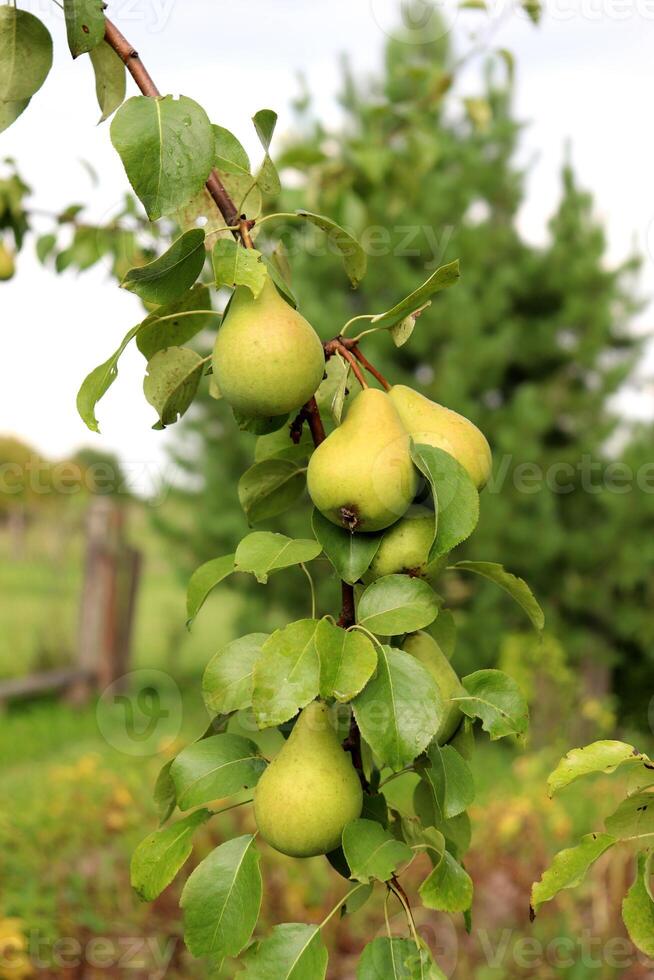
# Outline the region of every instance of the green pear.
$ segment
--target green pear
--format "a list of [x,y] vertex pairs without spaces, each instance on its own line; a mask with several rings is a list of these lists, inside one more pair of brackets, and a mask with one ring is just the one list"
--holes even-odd
[[0,240],[0,281],[5,281],[9,280],[14,276],[15,270],[15,262],[13,252]]
[[247,287],[238,285],[217,336],[213,357],[213,372],[221,393],[234,410],[249,418],[276,417],[298,410],[312,397],[322,380],[325,368],[324,352],[320,339],[308,321],[283,300],[271,279],[267,279],[259,296],[255,299]]
[[463,690],[460,680],[454,669],[434,638],[429,634],[423,631],[419,631],[408,636],[405,640],[402,648],[421,662],[432,675],[446,704],[446,712],[436,737],[439,744],[444,744],[450,740],[456,731],[463,717],[461,710],[456,702],[449,700],[454,696],[460,694]]
[[361,784],[350,757],[343,749],[329,719],[327,705],[315,700],[302,711],[287,741],[259,780],[254,793],[254,813],[259,833],[276,850],[293,857],[308,857],[327,853],[340,846],[342,832],[346,824],[360,816],[363,800]]
[[389,396],[379,389],[365,389],[355,397],[343,421],[314,452],[310,460],[307,476],[309,493],[317,509],[333,523],[352,531],[372,532],[384,529],[394,523],[405,514],[416,492],[417,478],[410,454],[410,439]]
[[428,556],[434,537],[435,521],[434,512],[423,505],[412,505],[401,519],[385,532],[378,550],[368,570],[364,576],[366,584],[386,575],[406,573],[419,577],[427,577],[430,570]]
[[416,444],[425,444],[439,448],[449,453],[464,467],[479,490],[485,486],[491,474],[492,462],[491,450],[483,433],[471,422],[463,416],[433,401],[405,385],[395,385],[389,394],[404,425]]

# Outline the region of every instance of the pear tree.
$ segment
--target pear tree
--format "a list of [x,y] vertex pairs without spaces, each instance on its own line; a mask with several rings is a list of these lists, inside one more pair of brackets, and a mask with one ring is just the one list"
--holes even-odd
[[[441,267],[388,308],[359,313],[323,341],[297,308],[288,262],[273,233],[279,219],[318,228],[342,257],[347,288],[356,288],[366,274],[367,256],[356,238],[329,217],[303,209],[279,215],[265,206],[281,187],[271,150],[277,115],[268,108],[252,118],[262,146],[262,161],[254,168],[240,141],[191,98],[161,93],[134,48],[106,16],[101,2],[64,0],[68,43],[73,57],[90,56],[100,105],[131,186],[151,223],[169,218],[180,234],[121,272],[122,285],[140,297],[150,312],[82,382],[77,411],[91,431],[98,431],[97,406],[116,378],[121,354],[133,342],[144,356],[144,396],[156,412],[155,429],[171,426],[187,413],[202,388],[231,406],[235,426],[257,436],[255,458],[239,483],[240,500],[251,529],[231,554],[216,556],[195,570],[187,591],[189,629],[213,590],[233,575],[253,576],[259,584],[298,567],[306,574],[311,614],[305,618],[235,638],[208,660],[201,691],[212,721],[205,732],[163,767],[154,791],[162,823],[134,852],[131,871],[135,892],[150,902],[168,887],[192,855],[194,833],[211,821],[222,827],[215,800],[234,798],[227,808],[252,806],[251,831],[224,841],[193,869],[180,895],[185,940],[190,952],[219,970],[226,959],[241,958],[244,978],[319,980],[327,973],[328,953],[322,929],[337,914],[354,914],[376,891],[397,904],[407,922],[405,935],[370,939],[359,961],[357,977],[437,978],[445,976],[415,926],[413,904],[471,920],[474,884],[464,865],[471,834],[469,811],[475,797],[471,763],[476,737],[524,739],[528,725],[527,704],[516,682],[500,671],[481,669],[460,678],[455,670],[456,624],[437,587],[451,569],[488,578],[517,602],[538,632],[545,618],[528,585],[495,562],[456,559],[456,548],[472,535],[479,520],[479,497],[491,471],[491,452],[483,433],[466,418],[383,376],[364,352],[366,336],[383,332],[396,347],[409,342],[419,314],[461,276],[458,261]],[[651,891],[652,763],[631,746],[609,742],[571,751],[550,779],[552,793],[590,772],[629,770],[630,793],[605,825],[605,833],[591,835],[558,856],[533,891],[533,910],[580,879],[602,852],[624,841],[639,851],[636,878],[622,909],[633,943],[649,953],[654,907]],[[323,856],[343,883],[342,897],[321,923],[279,923],[266,935],[257,929],[263,887],[259,856],[266,846],[298,859]],[[52,41],[46,26],[32,14],[13,5],[0,8],[0,128],[8,128],[38,96],[52,65]],[[295,539],[258,526],[308,502],[311,507],[311,536]],[[340,582],[341,609],[323,609],[311,568],[320,559]],[[414,861],[426,872],[415,896],[408,896],[401,876]],[[207,329],[215,333],[213,356],[202,357],[193,342]],[[140,93],[125,100],[127,69]],[[0,253],[0,275],[14,270]],[[537,3],[523,7],[537,18]]]

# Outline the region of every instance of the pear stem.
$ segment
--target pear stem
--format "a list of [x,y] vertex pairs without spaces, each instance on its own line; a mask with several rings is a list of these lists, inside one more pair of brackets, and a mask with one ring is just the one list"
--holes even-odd
[[387,380],[369,361],[356,345],[352,349],[354,355],[366,370],[374,376],[382,385],[386,391],[390,390],[392,386]]
[[342,344],[337,344],[335,350],[348,361],[355,376],[362,389],[367,389],[368,385],[354,355]]

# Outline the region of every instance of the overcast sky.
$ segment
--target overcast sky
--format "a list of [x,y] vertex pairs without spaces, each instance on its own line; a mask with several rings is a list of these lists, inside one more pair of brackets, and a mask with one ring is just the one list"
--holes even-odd
[[[644,294],[654,294],[654,141],[651,137],[650,109],[654,87],[654,2],[650,0],[554,0],[548,7],[542,27],[534,29],[521,14],[509,17],[494,37],[494,44],[512,49],[516,57],[517,116],[530,122],[524,133],[520,160],[533,163],[519,225],[529,241],[543,242],[546,222],[557,202],[564,145],[570,139],[575,167],[582,183],[595,194],[596,210],[608,229],[611,259],[618,262],[635,244],[646,255],[642,281]],[[289,102],[297,92],[297,71],[304,72],[323,118],[337,123],[338,57],[347,51],[357,72],[370,73],[379,66],[383,45],[401,16],[401,0],[134,0],[111,0],[108,13],[137,47],[162,91],[196,97],[216,122],[233,129],[252,150],[256,148],[247,121],[259,107],[273,107],[280,113],[280,133],[292,126]],[[140,303],[110,282],[104,269],[60,277],[40,268],[28,248],[20,260],[19,276],[0,287],[0,321],[4,353],[0,362],[0,431],[16,434],[50,457],[63,457],[82,443],[120,452],[141,487],[147,487],[165,464],[166,433],[152,432],[153,412],[141,395],[143,360],[134,350],[121,359],[119,378],[98,409],[102,436],[89,434],[76,414],[75,397],[81,378],[114,349],[128,328],[141,317]],[[0,158],[12,154],[34,192],[33,206],[54,210],[75,200],[92,203],[92,218],[110,214],[127,187],[121,163],[110,145],[107,126],[95,127],[98,115],[88,59],[69,60],[61,14],[50,0],[30,0],[20,4],[43,17],[55,37],[55,70],[24,116],[0,137]],[[480,13],[456,13],[456,4],[447,2],[457,46],[466,50],[468,28],[485,23]],[[647,384],[620,402],[626,412],[645,416],[651,411],[653,387]],[[79,161],[83,156],[102,175],[100,188],[93,188]],[[475,94],[477,75],[472,67],[461,81],[466,94]],[[493,17],[501,18],[510,7],[509,0],[494,0]],[[642,330],[650,324],[650,310],[639,318]]]

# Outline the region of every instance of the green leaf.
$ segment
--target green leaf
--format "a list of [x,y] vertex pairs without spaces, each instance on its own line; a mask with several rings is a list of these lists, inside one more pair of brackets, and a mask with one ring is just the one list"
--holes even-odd
[[650,959],[654,959],[654,903],[647,889],[646,880],[648,873],[647,856],[641,853],[637,860],[637,876],[622,903],[622,916],[630,938],[636,947]]
[[337,426],[341,424],[346,395],[347,394],[350,375],[350,364],[337,353],[326,362],[326,373],[316,393],[315,397],[321,412],[328,411]]
[[319,692],[319,661],[315,640],[319,621],[311,619],[300,620],[274,632],[263,645],[261,655],[255,665],[254,672],[253,707],[258,726],[262,728],[280,724],[294,716],[298,710],[316,698]]
[[165,253],[149,264],[129,270],[120,286],[138,295],[143,301],[158,305],[169,304],[179,299],[196,281],[202,270],[206,255],[204,243],[206,233],[201,229],[194,229],[180,236]]
[[[211,310],[211,298],[209,290],[205,285],[197,284],[175,301],[159,307],[142,322],[136,338],[137,347],[148,361],[160,350],[183,345],[203,330],[212,327],[217,321],[218,317],[206,312]],[[174,314],[183,314],[178,317]]]
[[119,109],[111,124],[111,140],[121,158],[131,185],[144,206],[151,221],[172,213],[189,202],[194,195],[200,192],[210,173],[214,162],[214,133],[204,109],[191,99],[181,96],[178,100],[169,95],[158,99],[138,95],[130,99]]
[[464,694],[451,697],[468,717],[481,719],[483,729],[490,734],[491,741],[509,735],[524,735],[528,726],[528,708],[522,692],[514,680],[499,670],[486,669],[477,671],[463,678]]
[[423,580],[398,574],[384,576],[367,587],[359,600],[357,616],[359,624],[377,635],[386,636],[396,635],[421,629],[433,622],[438,614],[438,599],[432,588]]
[[459,260],[455,261],[436,270],[425,283],[386,312],[378,314],[371,320],[372,324],[381,328],[390,328],[408,316],[423,308],[426,302],[436,293],[456,283],[460,277]]
[[263,645],[269,637],[268,633],[251,633],[229,643],[210,660],[203,677],[202,687],[205,704],[210,711],[226,714],[250,707],[252,703],[254,665],[260,656]]
[[143,386],[146,399],[157,411],[160,419],[152,428],[161,429],[174,423],[183,416],[193,402],[199,386],[204,367],[204,362],[200,355],[189,348],[172,347],[155,354],[148,364]]
[[306,466],[292,460],[276,458],[256,463],[243,474],[238,485],[239,500],[249,523],[254,524],[268,520],[288,510],[303,493],[306,483]]
[[318,926],[293,923],[286,923],[274,927],[270,936],[247,950],[242,959],[244,970],[239,976],[239,980],[301,980],[325,980],[328,959],[328,955]]
[[104,38],[105,30],[104,4],[102,0],[63,0],[67,35],[69,47],[73,58],[90,51],[100,45]]
[[312,560],[321,553],[321,545],[312,539],[293,539],[281,534],[270,532],[254,532],[244,538],[238,546],[235,558],[236,570],[253,573],[261,584],[266,584],[269,574],[275,571]]
[[319,623],[316,633],[315,641],[320,663],[320,695],[324,698],[334,698],[341,702],[348,702],[363,689],[377,667],[377,656],[374,645],[366,636],[359,632],[346,630],[332,624],[329,620],[323,619]]
[[192,852],[192,838],[196,829],[205,823],[212,815],[210,810],[200,809],[163,829],[150,834],[136,847],[131,860],[131,884],[143,901],[153,901],[173,880]]
[[607,832],[617,839],[623,841],[633,841],[642,846],[651,846],[654,842],[654,793],[642,792],[630,796],[623,800],[614,813],[605,820],[605,828]]
[[187,595],[187,624],[189,628],[212,590],[229,575],[235,570],[235,555],[228,555],[210,560],[199,567],[193,574],[188,584]]
[[8,129],[25,110],[29,104],[30,98],[25,100],[4,102],[0,101],[0,133]]
[[428,950],[423,947],[417,947],[413,940],[391,937],[379,937],[365,946],[357,967],[357,980],[446,980],[445,974],[435,965]]
[[247,249],[237,244],[234,240],[220,239],[214,245],[212,257],[216,286],[228,285],[233,287],[239,285],[247,286],[255,298],[258,297],[268,277],[267,268],[262,259],[261,253],[254,249]]
[[615,838],[607,834],[598,834],[592,833],[583,837],[576,846],[560,851],[554,858],[549,868],[544,871],[540,880],[532,885],[531,900],[532,909],[536,910],[539,906],[555,897],[562,890],[578,886],[583,880],[590,866],[604,853],[617,842]]
[[101,112],[100,124],[108,118],[118,109],[125,99],[126,91],[126,70],[123,62],[110,45],[103,41],[88,53],[94,70],[96,95]]
[[345,916],[354,914],[362,908],[373,894],[375,884],[371,883],[353,888],[347,900],[341,907],[341,919]]
[[189,877],[181,896],[180,905],[184,912],[184,936],[186,944],[194,956],[237,956],[249,941],[259,916],[262,894],[262,882],[259,864],[259,855],[254,845],[254,837],[249,834],[230,840],[213,850]]
[[297,215],[319,228],[326,233],[329,239],[340,252],[342,257],[345,270],[352,284],[356,288],[365,275],[367,268],[367,258],[365,252],[356,238],[328,217],[303,210],[298,210]]
[[263,261],[268,271],[269,276],[273,281],[278,290],[292,308],[296,309],[298,304],[289,282],[282,273],[278,256],[281,246],[281,242],[273,254],[273,260],[263,255]]
[[375,676],[352,703],[355,715],[361,734],[381,763],[397,771],[412,762],[426,747],[436,734],[443,720],[445,709],[443,701],[435,681],[423,665],[410,655],[384,645],[378,652],[378,668]]
[[242,431],[246,431],[259,436],[269,434],[277,431],[285,425],[289,418],[288,414],[274,417],[258,418],[252,418],[244,416],[233,408],[233,414],[238,427]]
[[431,305],[431,301],[429,301],[390,328],[390,332],[394,345],[398,348],[404,346],[408,341],[413,333],[416,322],[420,315]]
[[227,129],[218,125],[213,125],[213,129],[215,140],[216,166],[229,174],[250,175],[250,163],[247,153],[237,138]]
[[[24,109],[29,99],[41,88],[51,68],[53,55],[52,40],[49,32],[43,23],[35,16],[28,12],[9,5],[0,6],[0,103],[22,103]],[[15,119],[20,112],[9,110],[9,117],[13,114]]]
[[419,894],[425,907],[439,911],[453,913],[466,911],[471,908],[473,896],[473,884],[471,878],[460,864],[448,851],[444,849],[440,861],[419,887]]
[[294,443],[290,437],[289,429],[280,429],[273,433],[261,436],[257,439],[254,456],[256,462],[261,462],[268,459],[277,458],[287,459],[296,462],[304,461],[305,463],[313,450],[313,443],[310,435],[305,428],[299,443]]
[[366,883],[372,879],[388,881],[400,865],[408,863],[413,858],[413,852],[405,843],[397,840],[377,822],[364,819],[358,819],[348,823],[343,832],[343,848],[352,878]]
[[171,816],[176,806],[176,793],[174,784],[170,775],[170,771],[174,759],[171,759],[161,767],[156,780],[153,792],[153,797],[156,809],[159,819],[160,826],[164,824]]
[[467,539],[476,527],[479,517],[479,495],[468,473],[459,462],[442,449],[424,445],[417,445],[412,448],[413,461],[429,482],[437,505],[437,527],[436,536],[429,553],[429,562],[446,554],[463,541]]
[[448,820],[464,812],[474,802],[475,792],[474,777],[468,764],[451,745],[440,746],[435,742],[428,747],[427,756],[432,765],[421,767],[421,776],[433,792],[435,804],[442,818]]
[[137,335],[140,325],[139,323],[127,333],[117,350],[102,364],[95,368],[84,380],[77,395],[77,409],[80,416],[89,429],[95,432],[99,432],[99,426],[95,414],[95,407],[113,383],[118,374],[117,365],[118,360],[129,343]]
[[314,509],[312,517],[312,529],[325,554],[342,580],[350,584],[357,582],[368,569],[380,546],[382,538],[382,534],[355,534],[337,527],[324,517],[318,510]]
[[249,739],[229,733],[212,736],[187,746],[175,759],[171,768],[171,776],[175,785],[179,809],[183,811],[255,786],[266,767],[266,761],[262,758],[256,745]]
[[649,763],[648,757],[640,753],[630,744],[613,740],[601,740],[581,748],[574,748],[565,755],[548,779],[548,790],[550,796],[579,778],[589,774],[600,773],[610,774],[626,763],[638,765]]
[[[424,840],[433,847],[433,838],[434,832],[440,833],[445,840],[450,851],[460,858],[469,848],[471,840],[471,825],[469,816],[466,811],[448,820],[443,818],[439,808],[436,804],[433,789],[423,780],[415,787],[413,801],[414,809],[422,827],[421,834]],[[431,833],[428,832],[431,827]]]
[[261,109],[252,118],[257,134],[263,147],[266,152],[269,150],[272,139],[278,118],[277,113],[269,109]]
[[473,561],[460,561],[449,567],[461,571],[468,571],[481,576],[493,582],[508,593],[523,609],[537,630],[542,630],[544,626],[544,614],[539,604],[528,585],[524,580],[505,570],[501,564],[491,562]]

